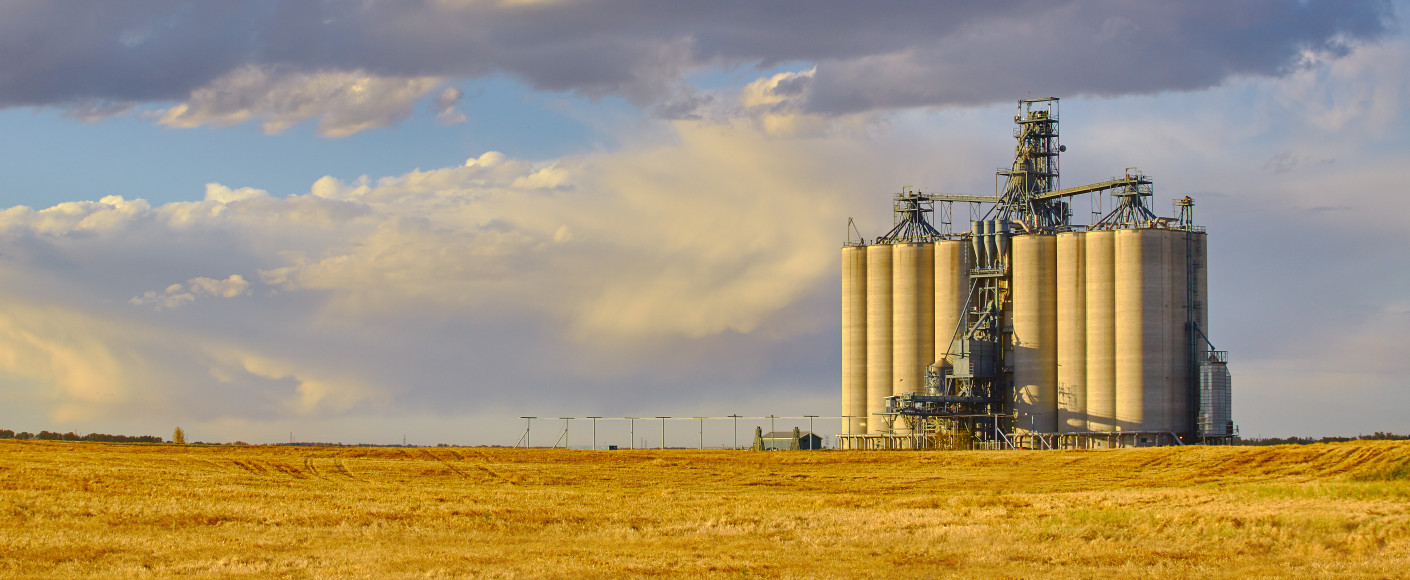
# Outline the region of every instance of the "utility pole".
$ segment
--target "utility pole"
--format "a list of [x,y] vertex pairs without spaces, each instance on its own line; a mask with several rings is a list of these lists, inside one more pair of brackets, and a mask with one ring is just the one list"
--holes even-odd
[[696,417],[699,421],[699,432],[700,436],[698,449],[703,451],[703,417]]
[[[818,416],[810,415],[805,415],[805,417],[809,418],[809,424],[810,426],[809,433],[811,437],[816,435],[814,431],[814,419]],[[808,450],[815,450],[812,446],[812,440],[810,436],[809,442]]]
[[636,441],[634,427],[635,420],[639,419],[635,417],[627,417],[630,421],[631,425],[631,444],[630,448],[634,451]]
[[738,420],[741,416],[737,414],[733,414],[729,416],[733,419],[733,449],[737,451],[739,447],[737,441],[737,424]]
[[597,419],[602,418],[594,416],[595,417],[587,417],[592,420],[593,426],[593,445],[592,449],[597,451],[596,436],[596,425]]
[[666,445],[666,434],[665,429],[666,423],[666,419],[669,419],[671,417],[656,417],[662,420],[662,431],[661,450],[665,451]]
[[526,448],[531,448],[531,428],[532,420],[538,417],[520,417],[526,419],[526,431],[524,439]]

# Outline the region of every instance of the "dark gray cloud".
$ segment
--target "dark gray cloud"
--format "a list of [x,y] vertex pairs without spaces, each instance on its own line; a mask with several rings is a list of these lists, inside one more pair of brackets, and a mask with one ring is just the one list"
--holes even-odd
[[0,106],[64,106],[99,112],[105,103],[178,101],[227,74],[250,65],[298,73],[361,70],[378,76],[471,78],[504,73],[539,89],[595,96],[615,95],[680,117],[684,74],[703,66],[763,66],[798,61],[817,63],[817,74],[803,86],[786,87],[806,95],[808,109],[828,113],[1003,101],[1028,92],[1066,95],[1144,93],[1205,88],[1240,75],[1279,75],[1297,67],[1304,50],[1340,55],[1357,43],[1378,39],[1394,26],[1391,5],[1382,1],[1354,2],[1263,0],[1233,3],[1212,1],[992,2],[801,3],[715,2],[597,2],[506,3],[433,0],[418,2],[180,2],[150,1],[55,2],[20,0],[0,4]]

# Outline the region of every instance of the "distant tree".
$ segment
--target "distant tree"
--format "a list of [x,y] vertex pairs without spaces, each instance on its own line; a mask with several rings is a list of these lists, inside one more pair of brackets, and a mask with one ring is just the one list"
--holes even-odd
[[751,449],[755,451],[764,451],[764,444],[762,434],[762,428],[756,425],[756,431]]
[[15,432],[7,429],[2,429],[4,430],[0,430],[0,439],[11,439],[15,438]]
[[172,439],[172,443],[177,444],[185,444],[186,442],[184,431],[178,426],[174,430]]
[[29,440],[34,438],[33,434],[28,432],[20,432],[15,435],[15,439],[25,440]]
[[793,429],[790,446],[790,450],[796,451],[802,449],[800,428],[796,426]]

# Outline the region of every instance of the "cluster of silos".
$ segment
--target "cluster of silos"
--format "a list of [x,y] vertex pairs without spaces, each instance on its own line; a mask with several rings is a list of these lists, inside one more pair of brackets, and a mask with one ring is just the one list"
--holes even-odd
[[845,246],[842,251],[842,335],[843,415],[850,418],[843,424],[846,434],[884,433],[887,426],[875,416],[885,410],[887,396],[924,392],[926,368],[945,352],[961,321],[961,311],[968,297],[970,260],[966,244],[958,239],[929,242],[897,242]]
[[969,270],[1009,266],[1010,277],[1005,368],[1012,372],[1011,427],[1018,432],[1060,433],[1132,431],[1194,433],[1199,401],[1196,352],[1204,352],[1208,344],[1196,340],[1191,321],[1207,332],[1205,309],[1204,232],[1189,229],[1135,228],[1028,234],[1007,231],[1006,224],[996,220],[976,223],[968,240],[846,246],[843,250],[843,414],[851,418],[848,434],[883,433],[886,426],[877,419],[889,395],[923,392],[925,368],[943,356],[965,319],[962,310],[970,297]]
[[1013,239],[1012,314],[1015,430],[1046,433],[1107,432],[1163,432],[1192,433],[1198,394],[1194,387],[1195,351],[1207,348],[1194,340],[1192,321],[1205,328],[1204,311],[1198,297],[1204,296],[1204,233],[1196,231],[1158,228],[1131,228],[1018,236]]

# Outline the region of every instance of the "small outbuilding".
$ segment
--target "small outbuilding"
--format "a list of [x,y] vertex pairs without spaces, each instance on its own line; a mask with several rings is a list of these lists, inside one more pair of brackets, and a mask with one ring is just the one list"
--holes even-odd
[[780,431],[770,432],[762,436],[762,446],[764,450],[816,450],[822,448],[823,438],[811,432],[803,432],[795,428],[792,432]]

